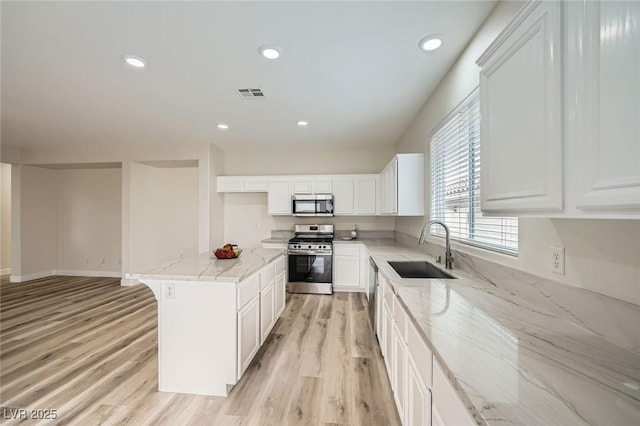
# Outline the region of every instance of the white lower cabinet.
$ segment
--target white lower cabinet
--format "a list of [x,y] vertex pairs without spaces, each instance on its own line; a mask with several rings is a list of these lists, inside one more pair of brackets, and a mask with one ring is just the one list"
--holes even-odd
[[[405,411],[404,424],[414,426],[428,426],[432,424],[431,399],[431,392],[418,375],[417,370],[412,359],[408,355],[407,360],[406,376],[407,382],[406,402]],[[436,425],[435,418],[433,424]]]
[[238,346],[237,350],[238,356],[238,361],[237,366],[238,368],[237,375],[238,381],[259,349],[261,344],[260,321],[260,299],[259,295],[255,295],[243,308],[239,310],[237,315],[238,329]]
[[[393,355],[392,360],[393,364],[392,368],[394,369],[392,387],[394,391],[394,397],[399,415],[401,419],[405,419],[406,375],[406,347],[404,339],[399,330],[398,324],[394,321],[393,326],[392,340],[393,338]],[[404,420],[402,424],[406,424]]]
[[239,310],[237,314],[237,380],[241,377],[257,352],[268,336],[280,315],[284,312],[286,300],[285,295],[286,288],[285,257],[281,256],[274,261],[265,266],[259,271],[244,280],[238,285],[237,296]]
[[441,367],[433,360],[433,355],[390,284],[383,275],[379,274],[379,288],[376,294],[376,329],[385,366],[393,393],[394,401],[403,426],[471,426],[476,424],[468,410],[447,378]]
[[366,249],[363,244],[345,243],[334,243],[333,264],[333,283],[334,291],[358,291],[362,292],[366,290],[367,278],[366,269],[368,265],[368,259]]
[[260,315],[261,343],[264,343],[270,332],[275,322],[275,312],[274,308],[275,302],[274,283],[272,282],[270,286],[260,291]]
[[277,276],[276,278],[274,290],[274,298],[275,302],[274,306],[275,314],[275,320],[281,316],[284,311],[285,307],[286,297],[286,277],[284,272]]
[[476,423],[463,403],[452,385],[447,378],[443,370],[435,360],[433,363],[433,386],[432,390],[433,394],[433,411],[438,413],[439,420],[442,425],[471,426],[476,425]]

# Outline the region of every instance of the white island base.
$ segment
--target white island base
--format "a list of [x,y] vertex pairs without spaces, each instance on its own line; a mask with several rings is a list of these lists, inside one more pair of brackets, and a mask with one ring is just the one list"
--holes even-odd
[[238,381],[285,308],[285,266],[283,250],[258,248],[253,250],[245,250],[241,258],[230,260],[216,260],[207,253],[193,258],[183,259],[151,270],[127,276],[139,280],[152,290],[158,303],[158,375],[159,391],[219,396],[228,396],[231,389]]

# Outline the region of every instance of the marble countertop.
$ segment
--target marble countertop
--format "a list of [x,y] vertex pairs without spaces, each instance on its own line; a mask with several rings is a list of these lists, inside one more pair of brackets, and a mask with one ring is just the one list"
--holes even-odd
[[261,240],[261,243],[275,243],[279,244],[281,243],[286,245],[291,237],[271,237],[269,238],[268,238]]
[[361,240],[385,277],[389,280],[403,304],[461,397],[480,425],[640,425],[640,356],[602,338],[581,325],[579,318],[571,321],[545,308],[527,301],[477,276],[454,269],[455,280],[424,279],[402,279],[387,262],[391,260],[434,260],[426,254],[392,240]]
[[127,274],[126,278],[139,279],[198,281],[240,282],[265,265],[284,253],[284,249],[246,248],[239,257],[234,259],[218,259],[211,253],[207,252],[195,256],[178,259],[153,268],[131,274]]

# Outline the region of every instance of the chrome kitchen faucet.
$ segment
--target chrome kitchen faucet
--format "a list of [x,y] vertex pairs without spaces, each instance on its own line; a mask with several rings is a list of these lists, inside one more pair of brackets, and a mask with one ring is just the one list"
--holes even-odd
[[435,224],[439,224],[444,228],[445,232],[445,269],[452,269],[452,264],[454,260],[451,252],[450,245],[450,232],[448,226],[442,222],[433,220],[425,223],[422,228],[419,241],[420,246],[424,244],[426,239],[427,231],[431,225]]

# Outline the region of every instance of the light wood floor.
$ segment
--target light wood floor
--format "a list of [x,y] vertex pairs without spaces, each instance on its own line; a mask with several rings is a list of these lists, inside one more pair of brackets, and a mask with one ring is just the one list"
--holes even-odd
[[147,286],[121,287],[117,278],[55,277],[11,285],[4,276],[0,282],[0,418],[2,424],[37,424],[38,420],[17,421],[10,419],[16,408],[57,410],[58,419],[42,421],[38,424],[216,425],[398,425],[399,421],[379,350],[369,323],[364,294],[340,293],[329,296],[295,294],[289,297],[287,309],[242,379],[227,398],[157,392],[157,304]]

